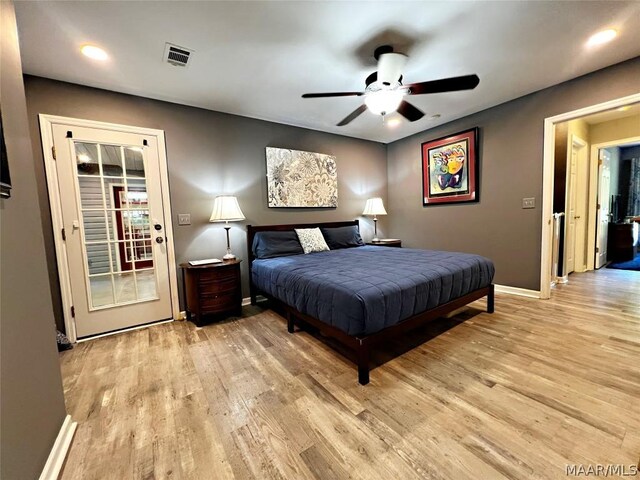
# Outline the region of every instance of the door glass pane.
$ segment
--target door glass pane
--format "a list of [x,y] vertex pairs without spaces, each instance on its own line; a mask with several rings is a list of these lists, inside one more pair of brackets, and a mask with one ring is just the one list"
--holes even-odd
[[153,267],[152,243],[149,239],[145,241],[139,241],[133,242],[134,259],[136,263],[135,268],[139,270],[140,269],[149,268]]
[[150,299],[157,298],[156,281],[155,276],[155,272],[152,270],[146,270],[144,271],[136,272],[136,278],[138,294],[138,299]]
[[109,275],[90,277],[91,304],[95,308],[114,304],[113,288],[112,285],[111,275]]
[[78,175],[89,175],[98,176],[100,175],[99,162],[97,151],[97,146],[96,144],[80,142],[75,142],[75,147],[77,170]]
[[84,142],[75,142],[75,146],[84,248],[86,255],[86,269],[90,286],[90,305],[95,309],[158,298],[154,266],[154,242],[145,180],[143,148],[117,145],[106,145]]
[[109,243],[98,243],[96,244],[87,244],[86,247],[89,275],[102,274],[107,274],[111,273],[109,262]]
[[108,241],[106,223],[104,210],[98,211],[83,211],[82,213],[84,230],[85,242],[104,242]]
[[114,274],[115,299],[115,303],[125,303],[137,300],[135,282],[135,278],[133,273]]
[[122,176],[123,172],[122,163],[122,147],[114,145],[101,145],[102,174],[105,176]]
[[143,152],[142,147],[125,147],[124,150],[126,173],[127,177],[145,177],[144,169]]
[[79,176],[78,181],[80,192],[81,209],[85,210],[92,209],[98,209],[102,210],[104,208],[103,201],[101,180],[99,175],[95,176]]

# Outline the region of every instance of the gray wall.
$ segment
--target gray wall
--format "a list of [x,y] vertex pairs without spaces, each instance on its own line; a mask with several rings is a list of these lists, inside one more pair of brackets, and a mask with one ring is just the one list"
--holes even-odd
[[[484,255],[494,260],[497,268],[495,283],[536,290],[540,288],[542,175],[543,157],[543,126],[544,118],[635,93],[640,92],[640,57],[549,88],[401,140],[388,145],[389,226],[391,235],[403,239],[403,246],[472,252]],[[429,140],[461,131],[476,126],[480,127],[480,203],[472,204],[422,207],[421,143]],[[521,210],[522,197],[536,197],[536,209]]]
[[[224,193],[235,194],[246,217],[246,222],[234,224],[231,233],[232,251],[240,258],[246,258],[246,224],[263,224],[349,220],[360,217],[366,200],[369,196],[381,196],[386,199],[387,183],[386,145],[331,134],[106,91],[27,75],[25,82],[38,181],[38,190],[43,208],[44,228],[52,289],[57,319],[62,318],[54,250],[37,115],[43,113],[160,129],[165,130],[176,250],[178,263],[192,259],[218,257],[225,254],[226,243],[222,225],[208,223],[215,195]],[[265,152],[267,146],[290,148],[336,155],[339,184],[338,209],[271,209],[267,207]],[[177,213],[191,213],[192,226],[177,226]],[[362,219],[361,223],[365,239],[372,237],[372,220]],[[248,296],[247,262],[242,264],[244,297]],[[380,223],[382,234],[386,235],[384,217]]]
[[41,223],[31,141],[29,132],[15,19],[12,3],[3,1],[0,5],[1,13],[0,99],[5,137],[13,187],[12,198],[0,200],[0,237],[1,241],[0,300],[0,434],[2,441],[0,452],[0,477],[4,480],[22,480],[38,478],[66,415],[55,338],[55,331]]

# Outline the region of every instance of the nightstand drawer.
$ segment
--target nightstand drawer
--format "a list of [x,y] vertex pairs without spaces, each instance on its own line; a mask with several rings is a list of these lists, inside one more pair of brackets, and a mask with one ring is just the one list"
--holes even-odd
[[232,291],[236,290],[238,280],[236,275],[231,277],[222,279],[216,279],[204,280],[200,282],[199,288],[199,292],[201,296],[203,295],[214,294],[228,291]]
[[201,309],[206,313],[226,310],[234,308],[237,308],[239,303],[237,294],[234,291],[233,293],[215,294],[204,297],[200,299]]
[[214,270],[209,270],[200,272],[200,282],[203,283],[213,282],[231,279],[232,280],[236,280],[239,276],[239,269],[232,266],[228,267],[220,267]]

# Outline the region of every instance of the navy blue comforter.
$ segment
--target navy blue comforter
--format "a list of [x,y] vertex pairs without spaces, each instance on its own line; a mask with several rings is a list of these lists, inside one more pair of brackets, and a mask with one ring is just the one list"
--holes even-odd
[[361,336],[374,333],[424,311],[445,303],[492,283],[495,269],[491,261],[478,255],[437,251],[371,246],[364,246],[316,253],[255,260],[252,267],[252,280],[259,289],[302,312],[353,335]]

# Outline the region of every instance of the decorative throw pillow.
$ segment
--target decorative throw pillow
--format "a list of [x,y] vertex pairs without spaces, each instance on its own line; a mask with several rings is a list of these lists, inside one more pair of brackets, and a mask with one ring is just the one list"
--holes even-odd
[[354,247],[363,246],[365,245],[359,233],[357,226],[347,226],[343,227],[323,228],[320,229],[328,245],[331,250]]
[[316,252],[328,251],[329,248],[319,228],[311,228],[307,229],[295,229],[296,233],[297,234],[301,245],[305,254]]
[[261,259],[265,259],[293,255],[303,254],[304,252],[301,246],[295,231],[292,230],[288,231],[273,231],[257,232],[254,238],[253,247],[253,252],[256,258]]

